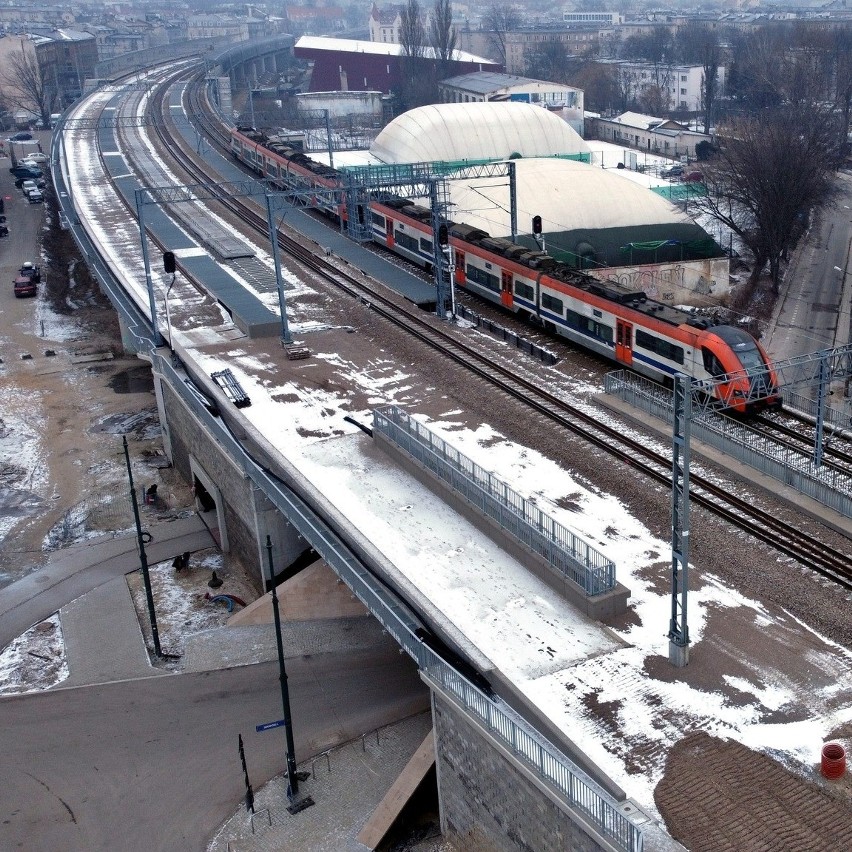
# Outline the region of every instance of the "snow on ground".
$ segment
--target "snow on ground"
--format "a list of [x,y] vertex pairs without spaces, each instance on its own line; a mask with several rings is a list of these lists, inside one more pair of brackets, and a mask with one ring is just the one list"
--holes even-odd
[[54,614],[51,618],[35,625],[15,640],[0,653],[0,694],[11,694],[28,692],[57,685],[69,676],[69,670],[66,663],[61,627],[58,614]]

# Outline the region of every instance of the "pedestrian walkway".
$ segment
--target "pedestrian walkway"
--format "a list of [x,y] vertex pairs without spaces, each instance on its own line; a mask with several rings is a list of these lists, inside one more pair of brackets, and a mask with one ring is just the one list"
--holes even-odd
[[[125,575],[140,567],[137,538],[135,533],[105,539],[100,539],[56,551],[46,566],[4,589],[0,601],[0,648],[4,647],[35,624],[60,610],[70,673],[63,686],[101,682],[158,673],[151,671]],[[165,561],[181,553],[208,548],[216,544],[208,527],[211,519],[194,514],[185,517],[154,521],[145,524],[149,539],[145,546],[149,564]]]
[[60,609],[60,619],[66,653],[66,661],[71,675],[60,684],[64,688],[167,674],[165,670],[155,669],[151,664],[139,624],[137,614],[126,580],[123,576],[105,583]]
[[[304,849],[313,852],[364,852],[369,848],[358,841],[358,835],[432,727],[431,713],[426,712],[385,728],[367,734],[359,740],[322,754],[298,767],[308,777],[299,783],[296,803],[309,798],[314,804],[296,813],[290,813],[287,795],[286,775],[276,777],[255,793],[254,816],[242,805],[222,827],[208,847],[208,852],[274,852]],[[415,834],[421,834],[419,841],[408,840],[404,848],[421,852],[450,848],[441,839],[436,822],[427,822]],[[251,755],[247,753],[247,772],[251,780]]]

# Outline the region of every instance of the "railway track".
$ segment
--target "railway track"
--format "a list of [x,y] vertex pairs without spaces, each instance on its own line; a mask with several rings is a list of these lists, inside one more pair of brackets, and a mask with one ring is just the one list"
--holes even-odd
[[[279,245],[299,263],[352,298],[360,300],[374,312],[507,396],[514,399],[551,423],[567,431],[666,488],[671,487],[671,459],[606,425],[509,368],[497,364],[419,310],[409,309],[338,268],[310,248],[279,230]],[[703,477],[692,474],[690,497],[693,502],[821,575],[847,589],[852,589],[852,556],[827,545],[818,538],[776,517]],[[211,183],[204,169],[171,133],[171,118],[170,113],[154,124],[160,139],[183,170],[200,183]],[[243,199],[223,196],[220,200],[233,214],[268,237],[267,219]],[[206,105],[199,100],[198,86],[189,85],[190,114],[206,115]],[[227,138],[211,126],[211,118],[205,117],[204,130],[222,145]],[[163,114],[162,90],[151,106]]]
[[[777,436],[777,440],[793,452],[807,456],[813,456],[816,437],[816,427],[811,421],[790,411],[786,411],[779,414],[759,416],[755,421],[760,425],[762,434]],[[823,447],[823,464],[828,468],[852,477],[852,443],[846,437],[834,435],[830,427],[825,429]]]

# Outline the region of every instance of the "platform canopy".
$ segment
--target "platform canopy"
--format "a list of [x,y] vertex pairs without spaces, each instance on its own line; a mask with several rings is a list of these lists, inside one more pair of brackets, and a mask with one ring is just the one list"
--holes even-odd
[[542,157],[587,153],[590,147],[565,121],[542,107],[520,102],[473,102],[430,105],[411,110],[396,118],[383,129],[370,148],[371,153],[384,163],[402,163],[494,159],[505,159],[519,155],[523,157]]

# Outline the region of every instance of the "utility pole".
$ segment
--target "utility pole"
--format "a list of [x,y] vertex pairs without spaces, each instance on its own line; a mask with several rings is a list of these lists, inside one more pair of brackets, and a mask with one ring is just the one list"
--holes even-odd
[[152,590],[146,554],[144,546],[144,540],[133,479],[127,439],[123,436],[123,446],[129,480],[131,499],[135,521],[142,573],[148,608],[155,654],[158,658],[162,656]]

